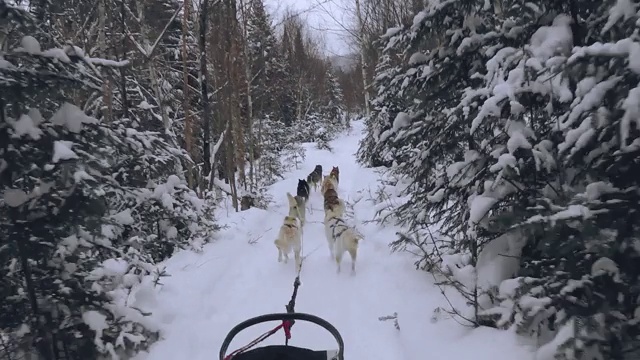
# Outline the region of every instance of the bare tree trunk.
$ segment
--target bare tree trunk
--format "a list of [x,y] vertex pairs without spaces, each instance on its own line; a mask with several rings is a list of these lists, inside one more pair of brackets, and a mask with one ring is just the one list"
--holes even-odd
[[[226,110],[225,114],[229,125],[230,136],[227,137],[226,157],[227,171],[227,178],[232,194],[232,203],[236,212],[238,211],[238,197],[236,184],[235,157],[234,144],[235,132],[237,131],[233,111],[233,83],[231,76],[232,62],[230,58],[230,51],[227,50],[224,57],[224,68],[227,74],[227,81],[228,85],[225,88],[225,102]],[[231,34],[226,34],[227,36],[231,36]],[[230,42],[232,39],[226,39]]]
[[370,101],[369,88],[367,78],[367,73],[368,65],[366,57],[365,27],[363,18],[361,13],[360,0],[355,0],[356,10],[356,14],[360,31],[360,51],[362,74],[363,87],[365,106],[365,112],[367,116],[370,116]]
[[[125,118],[129,118],[129,107],[127,93],[126,80],[126,76],[125,67],[119,67],[120,74],[121,80],[121,90],[120,88],[122,98],[123,114]],[[121,30],[124,35],[125,32],[126,10],[124,1],[121,1],[120,12],[120,22]],[[127,60],[127,36],[122,36],[122,48],[123,54],[121,60]]]
[[[258,174],[263,174],[262,161],[262,156],[263,156],[261,144],[263,144],[263,140],[262,136],[263,132],[263,120],[261,116],[258,120],[257,142],[258,146],[258,150],[260,158],[258,162],[258,168],[257,170]],[[257,178],[256,180],[256,188],[257,186]]]
[[241,185],[246,189],[247,183],[245,167],[246,163],[246,158],[244,132],[244,128],[242,120],[241,107],[241,97],[239,93],[244,86],[242,77],[246,74],[240,61],[246,62],[243,55],[243,50],[240,43],[242,35],[237,17],[236,0],[230,0],[227,5],[229,28],[229,51],[228,55],[229,59],[229,82],[232,86],[230,88],[231,92],[230,105],[231,118],[234,124],[234,147],[234,164],[237,169]]
[[230,136],[227,139],[226,159],[227,167],[227,179],[231,190],[232,202],[235,211],[237,212],[239,211],[238,204],[239,206],[238,197],[236,183],[236,174],[234,170],[234,159],[233,142]]
[[211,119],[209,98],[208,91],[208,72],[207,67],[206,44],[207,23],[208,11],[208,0],[201,0],[199,9],[200,13],[199,45],[200,59],[200,81],[202,108],[203,130],[203,153],[205,157],[203,167],[205,176],[214,177],[210,160],[211,152]]
[[148,69],[152,87],[154,91],[159,106],[158,107],[163,123],[163,126],[166,131],[170,130],[170,123],[168,115],[166,113],[164,106],[164,99],[160,84],[158,80],[157,71],[155,65],[155,61],[152,57],[147,60]]
[[247,82],[248,87],[247,92],[248,120],[249,142],[249,188],[251,191],[255,190],[256,185],[254,169],[255,159],[255,146],[254,141],[255,141],[253,125],[253,103],[250,91],[251,83],[249,79]]
[[[251,91],[252,87],[252,74],[249,59],[247,39],[247,22],[248,17],[246,13],[245,4],[243,0],[240,0],[241,13],[243,20],[243,31],[244,37],[243,48],[245,60],[245,67],[246,87],[247,109],[249,140],[249,188],[252,192],[255,188],[254,169],[254,163],[255,159],[254,148],[253,119],[253,100]],[[246,182],[245,187],[246,189]]]
[[244,89],[244,85],[239,86],[238,81],[243,74],[237,62],[242,60],[240,55],[241,51],[236,45],[237,26],[234,0],[225,0],[217,3],[216,9],[212,12],[216,19],[213,37],[217,45],[216,52],[212,54],[216,66],[214,74],[221,84],[217,87],[221,90],[217,95],[217,114],[220,125],[225,124],[228,128],[224,143],[222,162],[225,180],[229,186],[234,208],[238,212],[238,197],[236,175],[238,171],[242,182],[242,167],[244,159],[243,150],[242,125],[239,120],[238,89]]
[[298,81],[298,91],[297,100],[296,119],[297,121],[301,121],[303,119],[302,115],[303,111],[304,93],[304,89],[302,76],[301,76]]
[[210,178],[209,183],[209,190],[212,190],[218,175],[214,173],[216,168],[215,161],[216,163],[216,156],[218,153],[225,138],[226,134],[229,128],[228,125],[221,133],[219,138],[211,150],[210,159],[210,165],[212,169],[214,169]]
[[[193,138],[192,122],[190,110],[189,77],[187,43],[187,39],[189,34],[190,6],[190,1],[185,1],[183,11],[182,34],[182,49],[183,71],[183,100],[184,122],[185,122],[184,131],[185,142],[187,153],[193,158],[195,158],[193,152]],[[194,175],[193,166],[189,165],[187,172],[187,178],[189,187],[193,189],[194,187]]]
[[[98,0],[98,36],[99,56],[106,58],[107,56],[107,47],[105,35],[106,27],[106,9],[105,0]],[[109,76],[105,76],[103,84],[103,107],[103,117],[107,122],[111,122],[112,118],[112,110],[111,87],[109,79]]]
[[138,14],[139,25],[141,30],[143,52],[146,56],[146,63],[155,97],[158,104],[158,109],[160,113],[165,131],[170,131],[170,123],[168,115],[165,110],[163,94],[159,84],[157,71],[155,64],[154,57],[152,53],[153,49],[149,40],[150,30],[145,17],[143,0],[137,0],[136,3]]

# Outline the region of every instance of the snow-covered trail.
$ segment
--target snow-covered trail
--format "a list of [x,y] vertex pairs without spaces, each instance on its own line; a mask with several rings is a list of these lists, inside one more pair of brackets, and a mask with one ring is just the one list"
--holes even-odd
[[[354,205],[355,216],[351,221],[364,236],[358,253],[357,275],[351,277],[349,269],[350,258],[345,255],[342,274],[337,274],[335,264],[330,258],[323,227],[322,195],[312,190],[310,200],[315,212],[307,214],[307,223],[304,228],[304,253],[309,255],[304,261],[301,276],[302,284],[297,297],[296,310],[320,316],[335,325],[342,334],[345,342],[345,359],[379,360],[472,359],[513,359],[514,352],[508,349],[513,340],[503,340],[506,335],[489,329],[470,331],[449,320],[435,324],[430,322],[433,310],[445,302],[427,273],[415,271],[407,254],[390,254],[388,243],[394,240],[397,229],[362,223],[374,216],[374,205],[370,200],[369,190],[376,189],[377,174],[356,164],[355,155],[362,133],[363,123],[354,121],[352,132],[332,142],[333,153],[316,149],[313,144],[308,144],[305,164],[271,187],[275,202],[269,210],[252,209],[217,217],[219,221],[228,225],[201,254],[184,251],[167,260],[166,269],[171,276],[162,280],[164,285],[147,305],[162,330],[162,339],[151,346],[149,353],[140,354],[137,359],[156,360],[185,359],[195,360],[216,359],[220,345],[229,330],[238,323],[251,317],[267,313],[284,312],[291,295],[295,273],[293,257],[288,264],[277,263],[277,251],[273,243],[283,219],[288,210],[286,191],[295,194],[297,181],[311,172],[316,164],[321,164],[326,175],[334,165],[340,168],[339,196]],[[291,345],[320,349],[336,349],[333,338],[322,329],[312,324],[297,322],[292,331]],[[246,330],[238,335],[231,345],[229,352],[244,345],[278,323],[267,323]],[[393,314],[397,311],[400,331],[395,329],[392,321],[379,321],[379,317]],[[282,344],[285,338],[281,330],[262,344]],[[478,344],[501,341],[503,348],[486,347],[486,351],[478,350]]]

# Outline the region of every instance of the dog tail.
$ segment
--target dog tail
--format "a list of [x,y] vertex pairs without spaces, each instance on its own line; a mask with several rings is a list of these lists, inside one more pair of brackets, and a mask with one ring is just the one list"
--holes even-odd
[[355,228],[353,228],[352,231],[354,239],[357,245],[358,243],[364,240],[364,235],[359,231]]

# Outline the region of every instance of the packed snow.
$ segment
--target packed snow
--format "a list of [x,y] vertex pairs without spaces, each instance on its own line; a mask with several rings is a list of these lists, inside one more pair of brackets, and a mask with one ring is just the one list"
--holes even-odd
[[[268,189],[276,202],[267,211],[254,208],[237,213],[230,209],[219,209],[216,220],[227,225],[201,253],[180,251],[165,263],[169,277],[162,278],[162,286],[154,288],[150,285],[134,294],[130,300],[140,308],[153,314],[145,322],[160,329],[162,338],[150,347],[149,351],[137,355],[136,360],[216,359],[222,341],[232,327],[249,318],[267,313],[284,312],[292,293],[295,271],[293,262],[277,263],[277,251],[273,243],[283,219],[288,211],[286,192],[295,193],[298,179],[304,178],[320,163],[326,175],[333,165],[340,168],[339,195],[354,208],[347,210],[348,220],[364,237],[358,253],[357,274],[352,277],[347,270],[337,275],[335,263],[330,259],[322,222],[324,214],[321,193],[312,191],[310,198],[312,212],[307,211],[307,222],[304,227],[302,283],[297,298],[296,311],[317,315],[334,324],[345,340],[345,359],[472,360],[506,360],[530,358],[532,353],[526,346],[519,344],[514,332],[483,328],[473,329],[460,324],[441,310],[447,308],[447,301],[433,282],[433,277],[427,272],[415,270],[412,257],[407,253],[391,253],[388,246],[399,229],[389,225],[382,227],[365,221],[373,219],[376,207],[371,198],[380,177],[374,170],[356,166],[355,155],[364,125],[362,121],[354,122],[352,132],[332,142],[333,153],[317,149],[314,144],[304,144],[307,154],[305,165]],[[290,344],[315,349],[337,349],[331,335],[315,325],[299,322],[293,326]],[[278,323],[258,325],[241,332],[231,344],[229,352],[245,345]],[[284,343],[284,334],[279,332],[264,341],[261,345]],[[455,304],[462,305],[464,301],[452,292],[448,295]],[[383,320],[397,312],[397,331],[393,319]]]

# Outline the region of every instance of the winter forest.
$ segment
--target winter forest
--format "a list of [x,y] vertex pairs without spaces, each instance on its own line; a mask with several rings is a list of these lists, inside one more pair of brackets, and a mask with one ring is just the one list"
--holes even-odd
[[[346,203],[349,220],[364,237],[357,276],[336,276],[324,241],[322,195],[312,192],[303,238],[307,241],[298,308],[325,317],[349,315],[359,326],[333,320],[345,338],[346,359],[636,360],[640,358],[640,5],[637,0],[528,1],[512,0],[309,0],[305,11],[276,0],[0,0],[0,360],[135,359],[215,359],[223,337],[234,324],[263,312],[283,312],[295,271],[276,261],[273,243],[286,212],[287,194],[320,163],[326,176],[339,163],[341,172],[338,192]],[[350,46],[348,56],[327,53],[327,37],[304,16],[311,11],[327,11],[327,3],[339,4],[348,21],[337,20]],[[478,339],[466,355],[436,354],[433,346],[451,349],[459,338],[435,338],[446,331]],[[478,357],[486,346],[501,347],[505,338],[522,352]],[[347,310],[327,305],[336,292],[336,304],[350,303]],[[254,312],[223,311],[242,303]],[[362,331],[380,348],[368,350]],[[225,296],[236,296],[208,307],[207,302]],[[179,298],[182,305],[166,305]]]

